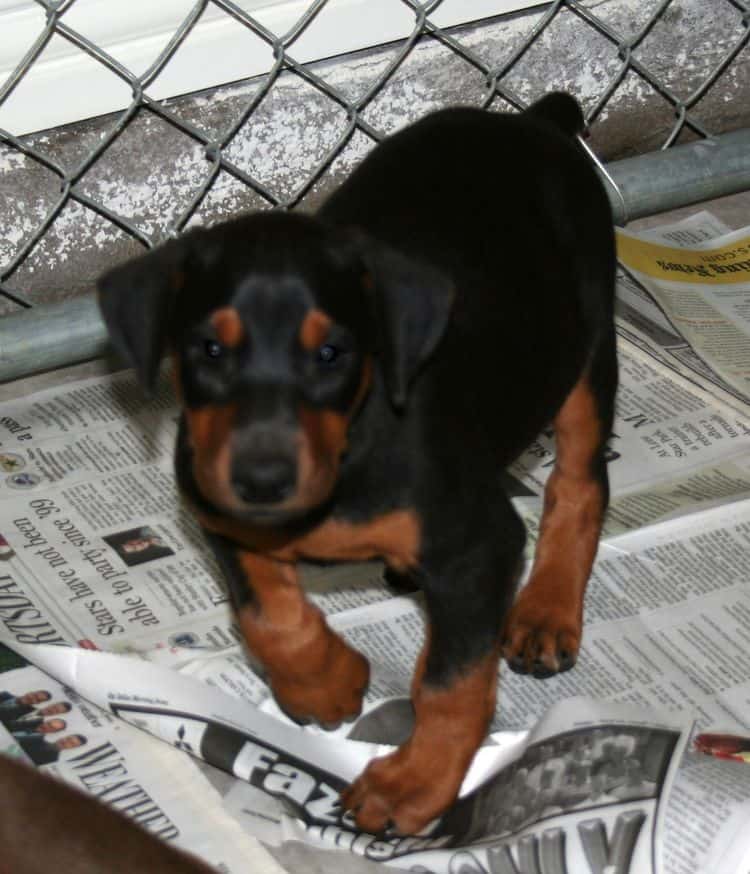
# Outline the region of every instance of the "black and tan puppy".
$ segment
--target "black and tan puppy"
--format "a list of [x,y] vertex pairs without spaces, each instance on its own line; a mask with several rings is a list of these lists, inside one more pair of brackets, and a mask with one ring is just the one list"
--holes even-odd
[[[177,477],[222,565],[247,645],[263,664],[279,705],[296,719],[331,724],[357,715],[368,680],[367,661],[331,631],[320,612],[307,602],[297,583],[297,561],[383,558],[392,572],[418,584],[424,592],[429,626],[412,685],[415,725],[411,738],[392,754],[373,762],[342,798],[362,829],[378,832],[391,822],[404,834],[418,830],[452,803],[493,712],[498,661],[501,651],[513,669],[544,677],[572,666],[580,644],[583,598],[608,497],[604,452],[612,421],[616,374],[613,322],[614,247],[609,203],[595,171],[574,138],[584,122],[573,98],[554,93],[519,115],[500,115],[467,108],[442,110],[401,131],[376,148],[316,215],[259,213],[186,235],[106,275],[101,282],[101,306],[115,346],[149,385],[166,350],[173,358],[177,390],[184,407],[177,454]],[[545,495],[545,512],[531,580],[513,603],[525,531],[501,487],[501,471],[551,422],[555,430],[558,456]]]

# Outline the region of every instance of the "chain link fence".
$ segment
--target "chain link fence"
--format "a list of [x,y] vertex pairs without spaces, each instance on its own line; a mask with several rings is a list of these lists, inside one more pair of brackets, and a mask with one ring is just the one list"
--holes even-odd
[[[195,223],[207,222],[246,208],[309,208],[378,141],[402,124],[444,103],[471,103],[495,111],[519,110],[548,89],[569,86],[583,103],[594,149],[608,159],[644,149],[663,149],[750,124],[747,117],[750,58],[750,0],[561,0],[469,27],[442,28],[433,21],[443,1],[380,0],[385,15],[390,2],[413,15],[413,29],[405,39],[352,59],[354,66],[365,58],[366,76],[351,75],[352,67],[332,61],[303,64],[294,58],[299,39],[336,0],[314,0],[288,33],[274,33],[230,0],[198,0],[145,73],[137,75],[65,21],[76,0],[34,0],[46,13],[46,25],[0,90],[0,114],[54,36],[63,38],[97,63],[102,75],[117,77],[129,88],[133,99],[121,112],[84,124],[22,137],[0,128],[0,172],[6,202],[0,222],[0,311],[9,313],[54,299],[55,287],[89,292],[98,266],[153,245]],[[148,92],[208,10],[229,16],[269,47],[274,63],[264,76],[196,97],[156,100]],[[113,169],[128,153],[152,168],[160,163],[161,184],[138,185]],[[179,140],[178,159],[164,144]],[[424,87],[410,87],[417,80],[429,83]],[[98,265],[86,269],[82,257]],[[217,112],[219,103],[232,112]]]

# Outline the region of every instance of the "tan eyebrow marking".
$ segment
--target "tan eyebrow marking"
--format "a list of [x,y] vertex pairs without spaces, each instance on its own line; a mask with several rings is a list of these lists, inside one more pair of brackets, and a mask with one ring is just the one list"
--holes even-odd
[[232,307],[225,307],[215,311],[211,316],[210,321],[216,332],[217,338],[222,344],[230,348],[238,346],[242,341],[245,334],[241,318],[237,310]]
[[311,309],[307,314],[304,319],[300,328],[299,336],[302,347],[308,351],[312,351],[318,348],[324,342],[333,321],[326,314],[321,311],[316,309]]

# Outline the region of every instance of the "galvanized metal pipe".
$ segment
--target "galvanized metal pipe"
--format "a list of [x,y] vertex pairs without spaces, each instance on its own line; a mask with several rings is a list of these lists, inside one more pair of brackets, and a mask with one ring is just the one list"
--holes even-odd
[[[615,220],[619,224],[641,217],[750,189],[750,128],[613,163],[606,168],[619,190],[619,194],[608,184]],[[107,335],[92,293],[51,305],[44,305],[0,319],[0,382],[100,357],[108,351]]]
[[750,189],[750,129],[743,129],[731,133],[612,163],[606,167],[619,188],[627,210],[625,215],[620,197],[610,190],[610,195],[616,224],[623,224],[634,219],[717,198]]
[[45,304],[0,318],[0,382],[70,365],[103,356],[108,351],[108,338],[106,329],[100,315],[96,298],[93,292],[54,304]]

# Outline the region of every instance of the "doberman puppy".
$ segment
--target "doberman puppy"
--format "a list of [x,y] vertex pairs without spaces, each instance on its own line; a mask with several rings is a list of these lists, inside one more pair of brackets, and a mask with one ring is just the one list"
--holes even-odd
[[[574,135],[584,127],[581,110],[567,94],[550,94],[521,114],[496,114],[464,107],[439,111],[391,136],[372,152],[314,216],[269,211],[194,231],[107,274],[100,283],[102,309],[114,345],[149,386],[165,349],[172,357],[176,389],[184,408],[176,453],[177,479],[219,559],[247,646],[263,664],[279,705],[294,718],[331,725],[357,716],[368,681],[367,661],[333,632],[297,586],[297,561],[383,558],[392,575],[422,588],[427,612],[426,640],[413,679],[413,736],[392,754],[373,761],[342,797],[362,829],[377,832],[392,823],[401,833],[417,832],[452,803],[494,711],[498,661],[502,652],[512,669],[544,677],[572,667],[580,645],[583,598],[609,494],[604,451],[610,432],[617,375],[613,327],[614,247],[610,207],[603,186]],[[526,532],[501,486],[501,471],[551,422],[556,436],[556,462],[545,492],[544,516],[530,580],[513,603]]]

